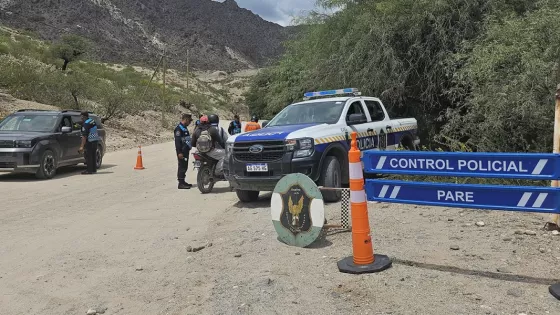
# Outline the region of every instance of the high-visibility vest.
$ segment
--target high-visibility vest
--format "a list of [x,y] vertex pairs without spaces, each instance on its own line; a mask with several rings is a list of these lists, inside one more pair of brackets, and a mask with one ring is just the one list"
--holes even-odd
[[248,132],[261,129],[261,125],[255,122],[249,122],[246,124],[245,131],[246,132]]
[[97,126],[94,120],[90,118],[88,118],[85,122],[84,124],[90,124],[92,125],[90,129],[89,128],[89,133],[87,138],[88,142],[90,142],[99,141],[100,139],[97,128]]

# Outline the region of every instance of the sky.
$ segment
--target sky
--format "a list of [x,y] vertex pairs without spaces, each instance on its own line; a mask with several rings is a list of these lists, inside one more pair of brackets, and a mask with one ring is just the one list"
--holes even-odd
[[[284,26],[290,25],[293,16],[297,16],[302,15],[302,12],[307,12],[315,8],[315,0],[235,0],[240,7],[248,9],[257,14],[262,18],[269,21],[277,23]],[[219,0],[219,2],[223,2],[223,0]]]

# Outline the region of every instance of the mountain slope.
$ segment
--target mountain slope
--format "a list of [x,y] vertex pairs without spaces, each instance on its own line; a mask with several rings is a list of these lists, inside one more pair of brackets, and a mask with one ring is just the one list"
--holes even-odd
[[108,62],[118,62],[130,64],[154,64],[166,45],[169,54],[171,66],[185,66],[189,48],[192,67],[204,70],[220,69],[225,70],[232,70],[262,66],[278,57],[283,51],[282,42],[287,38],[289,31],[281,26],[264,20],[250,11],[239,7],[234,0],[227,0],[222,3],[209,0],[0,0],[0,21],[10,26],[33,31],[43,39],[55,40],[65,33],[74,33],[90,39],[96,46],[92,58]]

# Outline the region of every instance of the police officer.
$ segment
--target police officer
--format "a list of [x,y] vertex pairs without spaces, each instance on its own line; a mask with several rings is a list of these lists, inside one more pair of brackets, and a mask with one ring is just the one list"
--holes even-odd
[[240,121],[239,115],[235,114],[237,115],[234,115],[234,119],[230,124],[228,128],[228,133],[231,135],[235,135],[241,133],[242,129],[242,125]]
[[89,114],[86,110],[81,113],[82,124],[81,133],[82,137],[79,152],[81,155],[85,150],[87,170],[81,173],[85,175],[93,174],[97,172],[96,157],[96,153],[98,146],[98,142],[100,139],[95,121],[91,118],[89,118]]
[[181,122],[177,126],[174,131],[176,152],[178,160],[178,171],[177,175],[178,183],[178,189],[188,189],[192,188],[192,185],[187,183],[185,180],[188,167],[189,154],[192,147],[191,142],[191,137],[189,132],[187,126],[191,124],[192,120],[192,116],[189,114],[183,114],[181,118]]

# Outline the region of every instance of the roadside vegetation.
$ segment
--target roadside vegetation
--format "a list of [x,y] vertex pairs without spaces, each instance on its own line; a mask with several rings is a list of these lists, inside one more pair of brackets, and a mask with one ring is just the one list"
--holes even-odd
[[[167,73],[165,94],[164,98],[162,69],[161,64],[156,76],[151,81],[151,77],[159,60],[154,60],[153,69],[144,69],[123,65],[111,65],[88,61],[88,55],[91,50],[91,43],[84,39],[74,35],[62,36],[60,40],[54,43],[48,43],[38,40],[32,34],[7,28],[0,26],[0,90],[10,94],[17,98],[55,106],[65,109],[84,109],[96,111],[106,120],[119,119],[127,115],[135,115],[147,110],[171,112],[179,105],[195,114],[207,111],[217,111],[228,112],[239,111],[240,107],[232,107],[232,97],[228,92],[227,86],[217,86],[199,79],[191,72],[189,76],[190,88],[186,85],[186,73],[171,69]],[[231,83],[225,79],[224,85]]]
[[556,0],[337,0],[318,0],[324,8],[340,7],[341,11],[329,16],[313,12],[304,18],[301,36],[287,43],[287,53],[272,67],[260,72],[253,80],[246,98],[251,111],[268,119],[290,103],[302,100],[303,92],[348,87],[356,87],[366,94],[380,97],[394,115],[414,117],[418,119],[422,141],[429,149],[517,152],[550,152],[552,148],[552,136],[554,121],[554,94],[560,79],[560,7]]

